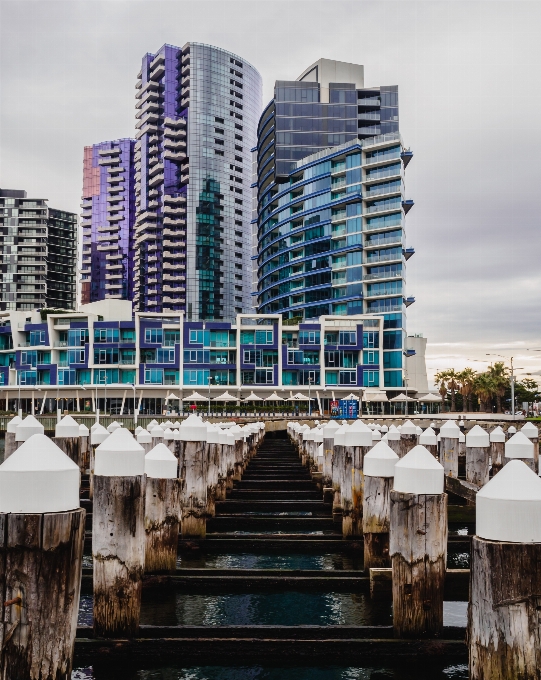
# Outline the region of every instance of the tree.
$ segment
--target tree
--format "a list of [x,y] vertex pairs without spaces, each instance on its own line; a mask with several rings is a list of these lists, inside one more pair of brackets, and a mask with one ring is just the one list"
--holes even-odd
[[440,395],[444,404],[446,399],[447,393],[447,371],[440,371],[436,373],[434,378],[436,383],[438,386]]
[[451,411],[456,411],[456,393],[459,388],[458,378],[459,374],[453,368],[438,372],[435,376],[435,380],[439,387],[439,392],[444,400],[449,391],[451,395]]
[[488,372],[481,373],[478,373],[475,378],[473,388],[474,393],[479,397],[481,410],[482,411],[492,412],[491,402],[494,392],[494,385]]
[[502,413],[502,398],[505,394],[506,390],[509,385],[510,377],[510,372],[503,362],[495,362],[494,365],[489,366],[487,370],[493,389],[493,393],[496,397],[497,403],[497,412]]
[[472,404],[471,404],[476,375],[475,371],[469,367],[464,368],[458,375],[458,380],[460,384],[460,392],[463,398],[463,408],[469,412],[472,412]]

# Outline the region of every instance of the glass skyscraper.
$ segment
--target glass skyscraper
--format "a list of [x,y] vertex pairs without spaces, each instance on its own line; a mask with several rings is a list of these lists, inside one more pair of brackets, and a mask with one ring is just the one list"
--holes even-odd
[[135,139],[120,139],[96,144],[84,148],[82,211],[81,219],[80,286],[80,298],[82,304],[108,299],[132,300],[134,284],[134,238],[133,229],[135,220],[134,153]]
[[0,190],[0,232],[2,236],[0,248],[0,310],[31,310],[45,307],[70,310],[75,308],[76,288],[77,232],[77,218],[75,214],[47,207],[46,199],[28,198],[25,190]]
[[405,263],[414,251],[405,244],[405,217],[414,203],[405,196],[404,171],[413,154],[403,146],[399,131],[397,86],[365,88],[363,66],[322,59],[309,67],[296,81],[276,81],[274,99],[265,108],[259,122],[256,158],[257,188],[257,217],[253,221],[257,231],[257,310],[264,314],[281,313],[285,323],[300,324],[324,315],[379,314],[384,318],[383,347],[384,387],[401,387],[407,306],[415,300],[405,296]]
[[251,308],[251,187],[251,149],[257,140],[257,125],[261,109],[261,77],[255,68],[238,56],[216,47],[198,43],[187,43],[183,48],[165,44],[156,54],[145,54],[136,87],[137,128],[135,150],[136,219],[135,224],[135,308],[140,311],[185,311],[187,320],[230,319]]

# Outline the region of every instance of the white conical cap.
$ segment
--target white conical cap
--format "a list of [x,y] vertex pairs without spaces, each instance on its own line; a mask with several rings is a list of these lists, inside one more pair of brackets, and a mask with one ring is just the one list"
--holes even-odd
[[313,430],[312,430],[309,428],[303,432],[303,440],[304,442],[309,441],[313,441]]
[[174,432],[174,441],[180,441],[181,439],[181,437],[180,430],[175,429]]
[[178,460],[164,443],[159,443],[146,454],[145,459],[145,472],[147,476],[152,478],[173,479],[178,478]]
[[29,415],[16,427],[15,436],[15,442],[22,442],[26,441],[35,434],[44,434],[44,427],[33,415]]
[[400,431],[401,435],[417,435],[417,429],[414,423],[413,423],[409,420],[407,420],[401,427]]
[[180,439],[183,441],[206,441],[207,431],[207,426],[194,414],[190,414],[181,424],[179,429],[180,435]]
[[376,430],[372,431],[372,443],[379,442],[381,439],[381,433],[379,430],[375,429]]
[[466,439],[464,434],[461,430],[459,434],[458,441],[461,443],[465,443]]
[[377,429],[380,433],[382,429],[382,427],[377,422],[375,425],[375,429]]
[[10,420],[7,425],[6,431],[9,433],[16,433],[16,429],[18,425],[22,422],[22,418],[21,417],[17,415]]
[[54,442],[43,434],[34,434],[0,465],[0,512],[22,514],[58,512],[66,512],[80,507],[79,496],[80,469]]
[[349,426],[347,423],[343,423],[339,428],[339,429],[335,431],[334,438],[334,444],[336,445],[345,446],[345,433],[349,430]]
[[505,433],[501,427],[502,426],[497,426],[490,432],[489,437],[490,442],[505,442],[506,438]]
[[516,433],[517,432],[516,427],[512,426],[510,426],[507,431],[508,436],[509,435],[512,435]]
[[164,430],[164,432],[167,428],[171,428],[173,427],[173,423],[169,420],[164,421],[166,422],[161,423],[161,425]]
[[146,429],[150,432],[155,426],[159,425],[158,421],[154,419],[152,420],[151,420]]
[[[244,434],[242,429],[239,425],[235,424],[233,426],[229,428],[229,433],[234,436],[235,440],[238,441],[244,439]],[[299,428],[299,433],[301,429],[302,428]]]
[[392,423],[387,432],[387,439],[390,441],[399,441],[400,439],[400,432],[397,427],[393,424]]
[[433,427],[429,427],[423,431],[419,438],[419,444],[424,446],[431,445],[437,445],[437,437],[435,431],[431,428]]
[[388,440],[388,433],[387,433],[383,434],[383,435],[381,439],[381,441],[383,441],[387,442]]
[[84,424],[80,424],[79,427],[79,436],[82,437],[88,437],[90,433],[89,428]]
[[423,433],[423,429],[419,426],[416,426],[416,432],[417,436],[419,436]]
[[466,447],[486,447],[490,446],[490,438],[488,433],[479,425],[475,425],[466,435]]
[[104,442],[110,435],[106,428],[100,424],[95,424],[91,430],[91,445],[98,445]]
[[79,437],[79,425],[72,416],[67,415],[62,418],[60,422],[56,424],[55,429],[55,437],[69,438],[74,437]]
[[330,439],[334,438],[334,433],[339,429],[340,425],[335,421],[331,420],[324,426],[323,431],[323,438],[330,438]]
[[534,458],[534,447],[533,442],[529,439],[521,432],[516,432],[505,444],[505,458],[532,459]]
[[323,439],[323,434],[321,426],[313,429],[313,441],[317,443],[322,443]]
[[522,543],[541,543],[541,479],[523,461],[511,460],[476,494],[476,532],[479,537],[489,540]]
[[531,422],[526,422],[519,432],[521,432],[530,439],[537,439],[539,435],[538,428]]
[[122,425],[116,421],[114,421],[107,426],[107,430],[111,433],[118,429],[122,427]]
[[221,443],[220,436],[220,428],[219,428],[210,422],[206,423],[207,432],[206,439],[207,443],[213,443],[217,444]]
[[[343,439],[343,446],[371,446],[373,439],[373,431],[360,420],[356,420],[351,426],[344,426],[347,428],[342,435]],[[334,440],[337,443],[336,435],[340,432],[337,429]]]
[[444,468],[425,447],[421,445],[417,445],[406,454],[395,466],[394,485],[394,490],[405,493],[422,494],[442,494],[444,491]]
[[441,437],[446,438],[455,439],[459,439],[460,432],[459,428],[453,420],[448,420],[442,425],[440,429],[440,433]]
[[177,420],[176,422],[175,420],[174,426],[173,424],[174,429],[178,429],[180,427],[181,423]]
[[398,425],[396,429],[401,435],[402,428],[402,425]]
[[395,466],[399,459],[397,455],[388,445],[385,441],[380,441],[374,445],[372,449],[364,456],[363,467],[364,475],[378,477],[393,477]]
[[165,433],[163,429],[160,425],[155,425],[150,431],[151,436],[154,438],[164,438]]
[[133,434],[137,435],[146,428],[140,427],[142,426],[137,426],[135,429],[135,433]]
[[173,430],[169,427],[164,430],[164,440],[167,441],[172,441],[173,439]]
[[142,428],[141,427],[141,431],[136,435],[136,441],[140,444],[147,444],[152,443],[152,437],[151,433],[146,430]]
[[381,428],[381,432],[387,433],[389,429],[387,425],[383,425]]
[[145,453],[143,447],[136,441],[128,430],[124,428],[119,428],[109,435],[107,439],[96,448],[94,474],[105,476],[121,476],[126,477],[144,475],[144,461]]

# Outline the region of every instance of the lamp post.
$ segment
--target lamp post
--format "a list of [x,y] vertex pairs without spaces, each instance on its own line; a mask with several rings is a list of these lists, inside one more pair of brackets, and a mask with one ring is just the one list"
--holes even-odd
[[311,390],[312,378],[310,377],[308,378],[309,396],[309,417],[311,417]]
[[[405,371],[404,372],[404,376],[406,393],[405,394],[406,398],[405,405],[405,415],[407,418],[408,414],[408,378],[407,365],[407,361],[405,361],[404,364]],[[407,351],[403,351],[403,355],[406,360],[410,356]]]
[[20,380],[20,375],[18,371],[17,370],[17,374],[18,394],[17,409],[19,417],[22,417],[21,399]]
[[131,383],[131,387],[133,391],[133,396],[134,422],[134,426],[137,427],[138,407],[137,409],[136,402],[136,392],[135,383]]

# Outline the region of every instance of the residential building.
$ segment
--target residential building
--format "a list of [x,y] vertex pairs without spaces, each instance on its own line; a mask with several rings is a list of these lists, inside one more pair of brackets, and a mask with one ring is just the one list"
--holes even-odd
[[80,286],[80,302],[84,304],[106,299],[132,300],[134,288],[134,262],[135,183],[134,152],[135,139],[120,139],[87,146],[84,150],[82,210],[81,221]]
[[257,181],[257,215],[254,220],[257,268],[257,311],[263,314],[282,314],[285,323],[306,323],[325,315],[381,314],[384,322],[383,343],[384,380],[380,387],[401,389],[404,384],[403,368],[406,309],[415,299],[406,296],[405,283],[406,262],[415,251],[406,245],[405,228],[406,215],[414,204],[405,194],[404,170],[413,156],[404,146],[399,132],[398,87],[365,87],[363,66],[322,59],[309,67],[296,81],[276,81],[274,97],[264,110],[258,126],[258,142],[255,154]]
[[0,190],[0,228],[2,235],[2,242],[0,246],[0,310],[29,310],[41,307],[48,307],[67,310],[75,308],[77,244],[77,216],[72,213],[47,207],[47,199],[28,198],[25,190]]
[[112,299],[81,306],[78,312],[58,313],[49,310],[0,312],[0,398],[16,398],[22,389],[23,398],[38,398],[44,411],[57,408],[50,400],[83,398],[88,401],[107,397],[109,409],[125,412],[133,408],[135,396],[138,408],[145,412],[161,412],[167,403],[178,411],[182,410],[182,400],[196,391],[205,397],[213,398],[227,391],[239,399],[247,399],[253,391],[262,399],[276,392],[281,400],[298,393],[312,397],[321,409],[329,411],[330,403],[352,394],[358,397],[367,390],[380,394],[383,380],[383,317],[367,315],[325,316],[295,325],[284,325],[281,314],[256,316],[238,314],[234,321],[186,321],[183,312],[132,312],[130,302]]
[[137,129],[135,151],[136,183],[135,262],[134,303],[139,312],[185,312],[187,320],[232,320],[237,314],[251,309],[251,149],[257,140],[257,125],[261,109],[261,78],[256,69],[239,56],[213,46],[192,42],[180,47],[165,45],[156,52],[144,56],[136,87]]

